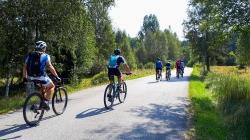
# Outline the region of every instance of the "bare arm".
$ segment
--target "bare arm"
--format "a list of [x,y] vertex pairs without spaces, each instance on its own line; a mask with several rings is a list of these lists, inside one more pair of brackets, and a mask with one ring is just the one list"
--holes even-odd
[[48,69],[54,76],[58,77],[57,73],[54,67],[51,63],[52,62],[48,62],[47,67],[48,65]]
[[127,73],[131,73],[130,69],[128,65],[129,64],[125,64],[125,70]]
[[23,78],[27,78],[27,64],[24,64],[23,69]]

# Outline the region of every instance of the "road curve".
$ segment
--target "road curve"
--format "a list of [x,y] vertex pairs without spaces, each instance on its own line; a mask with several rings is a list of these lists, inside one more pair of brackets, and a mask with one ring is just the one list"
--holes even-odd
[[150,76],[134,80],[127,81],[128,89],[128,95],[125,103],[119,104],[117,99],[112,110],[105,110],[103,102],[103,93],[106,86],[101,86],[92,88],[78,92],[69,96],[69,101],[68,106],[64,114],[59,116],[55,116],[52,111],[46,112],[43,120],[41,121],[39,126],[33,127],[28,127],[24,122],[21,110],[3,115],[0,115],[0,139],[12,139],[35,140],[107,140],[139,139],[148,140],[179,140],[185,139],[185,132],[188,128],[188,122],[189,118],[187,107],[189,105],[188,98],[188,79],[192,70],[191,68],[186,68],[183,78],[178,79],[174,77],[169,81],[164,80],[156,83],[154,76]]

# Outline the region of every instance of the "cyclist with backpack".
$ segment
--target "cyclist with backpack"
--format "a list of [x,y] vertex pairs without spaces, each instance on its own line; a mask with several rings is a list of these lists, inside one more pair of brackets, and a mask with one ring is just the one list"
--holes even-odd
[[161,75],[163,65],[161,60],[159,59],[161,58],[157,58],[156,62],[155,62],[156,76],[156,80],[158,80],[160,73]]
[[166,74],[167,76],[169,71],[169,77],[171,74],[171,61],[169,60],[166,64]]
[[[55,85],[53,83],[46,73],[46,68],[55,76],[58,81],[62,80],[58,77],[58,76],[56,71],[54,67],[51,63],[50,56],[46,53],[45,53],[47,46],[47,44],[43,41],[37,41],[35,44],[35,50],[29,53],[27,57],[26,58],[25,63],[23,67],[23,77],[24,81],[27,81],[27,79],[32,80],[36,80],[41,81],[41,82],[46,94],[45,95],[45,101],[47,101],[48,102],[51,98],[51,96],[54,92]],[[43,102],[42,105],[46,110],[49,110],[50,109],[48,103]]]
[[120,86],[122,74],[121,71],[119,69],[120,64],[124,64],[125,66],[125,71],[130,74],[131,74],[131,73],[130,69],[123,56],[119,55],[121,54],[121,50],[119,49],[115,49],[114,52],[115,53],[111,55],[108,63],[108,76],[111,84],[115,75],[116,76],[118,77],[118,85],[120,89]]

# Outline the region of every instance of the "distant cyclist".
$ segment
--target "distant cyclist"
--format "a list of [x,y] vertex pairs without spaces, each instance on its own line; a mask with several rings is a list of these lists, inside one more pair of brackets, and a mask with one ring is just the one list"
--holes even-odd
[[[46,53],[45,53],[47,46],[47,44],[43,41],[37,41],[35,44],[35,49],[34,51],[29,53],[25,61],[25,63],[23,67],[23,78],[25,82],[27,79],[32,80],[37,80],[41,81],[43,86],[45,90],[45,101],[47,101],[48,102],[51,98],[51,96],[54,92],[55,85],[53,83],[46,73],[46,66],[50,72],[58,79],[56,80],[60,80],[55,69],[51,63],[50,56]],[[45,109],[49,111],[49,107],[48,103],[43,102],[42,104]]]
[[184,72],[185,64],[183,59],[180,60],[180,65],[182,72],[183,74]]
[[171,62],[169,60],[166,64],[166,74],[169,70],[171,76]]
[[161,75],[163,65],[161,60],[159,59],[161,58],[157,58],[157,59],[155,63],[156,76],[156,80],[158,80],[159,76],[160,73]]
[[108,76],[111,84],[113,81],[114,76],[117,76],[118,78],[118,84],[120,89],[120,86],[122,74],[121,71],[119,69],[120,64],[124,64],[125,65],[125,69],[126,73],[130,73],[131,75],[131,73],[130,69],[123,56],[119,55],[121,54],[121,50],[119,49],[115,49],[114,52],[115,53],[111,55],[108,63]]
[[179,59],[177,59],[175,67],[176,67],[176,77],[181,69],[181,60]]

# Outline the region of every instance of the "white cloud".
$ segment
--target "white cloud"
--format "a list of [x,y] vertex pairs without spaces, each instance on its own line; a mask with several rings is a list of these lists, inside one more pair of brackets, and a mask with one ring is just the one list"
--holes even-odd
[[186,19],[187,15],[186,13],[188,0],[116,0],[116,6],[111,8],[112,9],[108,12],[111,18],[113,26],[122,30],[125,30],[130,36],[135,37],[141,28],[143,21],[143,19],[145,15],[154,14],[156,15],[160,24],[160,29],[163,30],[169,27],[170,24],[172,31],[177,33],[178,37],[183,40],[183,28],[182,24],[184,19]]

